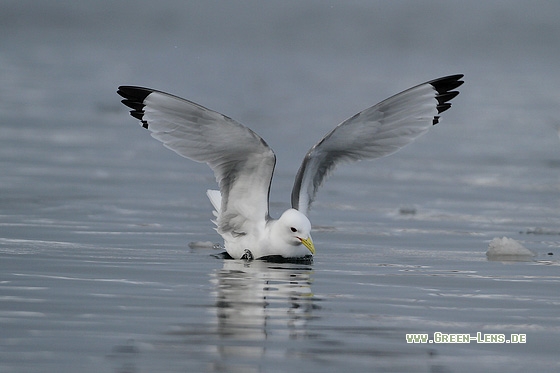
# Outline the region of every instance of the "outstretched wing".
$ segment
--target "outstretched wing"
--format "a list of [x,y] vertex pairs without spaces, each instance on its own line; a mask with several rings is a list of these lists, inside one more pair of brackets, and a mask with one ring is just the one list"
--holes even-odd
[[460,93],[452,90],[463,84],[462,75],[454,75],[433,80],[411,88],[387,99],[357,114],[340,124],[309,150],[302,163],[296,177],[292,192],[292,207],[306,214],[319,188],[327,176],[340,162],[379,158],[393,153],[410,143],[429,130],[429,128],[438,123],[441,113],[451,107],[449,101]]
[[182,156],[198,162],[207,163],[214,172],[222,197],[221,213],[218,219],[218,231],[223,232],[234,231],[238,234],[246,233],[249,223],[261,224],[268,216],[268,201],[269,189],[276,160],[273,152],[263,139],[248,128],[228,117],[194,103],[166,93],[147,88],[128,86],[121,86],[117,93],[123,97],[122,103],[131,108],[130,114],[141,121],[143,127],[151,131],[151,136],[160,141],[168,148]]

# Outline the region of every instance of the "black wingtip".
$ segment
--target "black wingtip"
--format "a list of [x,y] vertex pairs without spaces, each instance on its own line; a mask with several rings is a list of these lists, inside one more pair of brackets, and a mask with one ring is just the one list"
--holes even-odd
[[119,86],[117,93],[122,97],[131,101],[138,101],[142,102],[148,95],[154,91],[154,90],[142,87],[132,86]]
[[443,94],[456,88],[462,85],[465,81],[460,80],[465,76],[462,74],[453,75],[444,77],[433,80],[427,83],[431,84],[435,88],[438,93]]
[[[451,107],[451,103],[448,103],[459,94],[459,91],[452,91],[460,86],[465,82],[461,80],[464,76],[463,74],[457,74],[455,75],[447,76],[430,81],[429,84],[432,85],[437,92],[436,98],[438,102],[437,109],[439,114],[447,110]],[[439,116],[435,116],[433,120],[434,125],[439,122]]]
[[133,110],[130,111],[130,115],[135,118],[141,121],[143,127],[147,129],[149,124],[143,119],[144,114],[144,110],[145,105],[143,103],[147,96],[153,92],[153,90],[147,88],[132,86],[120,86],[117,92],[120,96],[124,98],[121,102],[125,105]]

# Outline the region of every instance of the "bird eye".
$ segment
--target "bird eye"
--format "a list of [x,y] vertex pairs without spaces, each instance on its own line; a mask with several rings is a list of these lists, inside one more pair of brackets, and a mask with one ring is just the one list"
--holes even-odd
[[290,228],[292,232],[297,232],[297,229],[294,227],[292,227]]

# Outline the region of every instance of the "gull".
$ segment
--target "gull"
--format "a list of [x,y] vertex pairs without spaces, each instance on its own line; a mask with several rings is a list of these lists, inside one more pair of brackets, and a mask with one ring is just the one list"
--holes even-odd
[[130,115],[140,121],[142,126],[150,131],[153,137],[178,154],[189,159],[207,164],[213,171],[220,190],[208,190],[207,195],[214,208],[216,230],[223,238],[225,251],[234,259],[311,259],[316,251],[311,235],[311,224],[307,216],[319,188],[339,163],[379,158],[394,153],[426,132],[440,121],[440,114],[451,107],[450,101],[459,94],[455,89],[463,84],[461,73],[432,80],[408,89],[358,113],[338,125],[307,152],[296,176],[291,195],[291,207],[276,220],[269,216],[269,192],[276,161],[275,154],[265,141],[249,128],[224,115],[182,98],[157,90],[134,86],[120,86],[117,93],[124,98],[122,103],[132,109]]

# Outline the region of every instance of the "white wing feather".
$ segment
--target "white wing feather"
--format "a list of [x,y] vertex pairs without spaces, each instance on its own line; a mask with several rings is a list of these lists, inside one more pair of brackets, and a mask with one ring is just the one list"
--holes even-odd
[[439,121],[439,114],[452,106],[448,102],[459,93],[453,90],[464,82],[459,80],[464,75],[454,75],[433,80],[413,87],[359,113],[340,124],[310,149],[304,159],[296,177],[292,193],[292,206],[306,215],[318,189],[328,175],[340,162],[379,158],[394,153],[426,132]]
[[270,184],[275,164],[275,155],[263,139],[248,128],[228,117],[194,103],[166,93],[141,87],[121,86],[118,93],[125,98],[122,102],[133,109],[130,115],[141,120],[143,127],[148,129],[153,137],[178,154],[195,161],[207,163],[213,170],[221,192],[221,205],[217,222],[219,233],[232,232],[243,235],[256,224],[261,225],[268,219],[268,198]]

